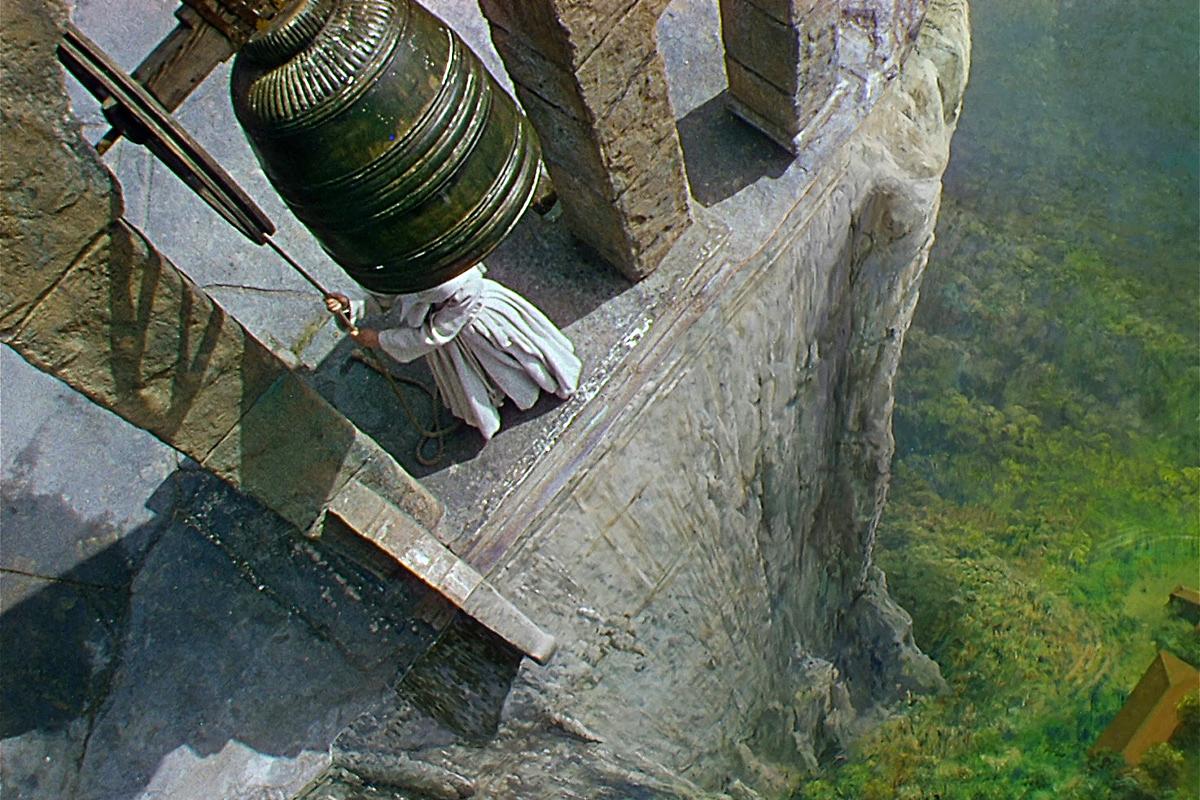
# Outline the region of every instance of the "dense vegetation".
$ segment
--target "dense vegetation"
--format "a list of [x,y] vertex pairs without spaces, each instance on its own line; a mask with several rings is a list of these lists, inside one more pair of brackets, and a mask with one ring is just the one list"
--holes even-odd
[[1080,798],[1194,798],[1200,784],[1199,737],[1158,748],[1134,771],[1117,758],[1087,754],[1160,647],[1200,666],[1200,636],[1166,609],[1167,594],[1178,583],[1196,584],[1200,563],[1200,249],[1198,239],[1196,14],[1194,4],[975,0],[975,62],[933,255],[901,367],[896,415],[896,475],[877,553],[895,595],[913,615],[918,643],[940,662],[951,692],[922,700],[862,743],[848,761],[805,785],[799,798]]

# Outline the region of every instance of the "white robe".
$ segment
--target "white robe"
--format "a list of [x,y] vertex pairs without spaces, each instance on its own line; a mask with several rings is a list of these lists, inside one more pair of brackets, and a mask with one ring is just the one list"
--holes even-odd
[[[566,399],[576,391],[582,366],[569,339],[531,303],[501,284],[483,277],[486,268],[481,264],[442,284],[422,292],[378,297],[384,305],[392,302],[379,333],[380,348],[389,356],[405,364],[424,354],[444,402],[455,416],[478,429],[487,441],[501,427],[498,409],[507,395],[523,410],[532,407],[542,390]],[[363,313],[363,301],[356,301],[351,305],[355,320]]]

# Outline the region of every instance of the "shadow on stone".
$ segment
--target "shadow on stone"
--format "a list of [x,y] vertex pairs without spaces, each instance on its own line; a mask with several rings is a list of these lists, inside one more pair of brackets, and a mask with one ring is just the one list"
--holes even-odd
[[[606,335],[580,335],[567,328],[588,316],[605,316],[605,303],[631,289],[631,284],[612,267],[601,262],[571,236],[564,226],[528,212],[512,234],[486,260],[489,276],[530,300],[571,337],[588,375],[623,334],[622,322],[593,321],[602,325]],[[419,428],[431,430],[453,424],[455,420],[438,402],[436,422],[428,393],[406,382],[410,379],[432,389],[434,382],[423,358],[406,365],[387,360],[393,374],[402,378],[398,385],[415,419],[411,417],[386,381],[371,368],[352,359],[356,346],[344,339],[310,374],[310,383],[326,399],[383,447],[414,477],[422,478],[477,459],[486,444],[476,430],[462,423],[443,439],[444,451],[431,465],[416,456],[423,439]],[[552,424],[562,400],[544,394],[532,408],[522,411],[508,401],[501,409],[501,432],[488,447],[505,455],[484,460],[513,461]],[[426,460],[436,454],[436,444],[427,442],[421,451]],[[520,436],[509,436],[515,429],[525,427]]]
[[[381,358],[395,378],[395,391],[387,379],[355,355],[355,346],[347,341],[340,344],[312,375],[313,387],[397,460],[410,475],[421,478],[475,459],[487,444],[474,428],[456,420],[433,394],[434,381],[424,359],[405,364]],[[543,394],[532,408],[523,411],[508,401],[501,409],[502,431],[509,431],[536,420],[563,404],[559,398]],[[443,437],[426,438],[422,433],[447,429]]]
[[503,706],[521,663],[521,654],[497,636],[467,616],[460,614],[435,643],[413,666],[401,680],[398,692],[417,707],[466,740],[484,741],[493,736],[498,728]]
[[[62,497],[28,494],[18,485],[4,487],[4,605],[0,620],[0,665],[4,678],[0,724],[4,745],[3,795],[17,800],[44,796],[47,785],[78,785],[77,798],[128,797],[144,792],[186,799],[246,795],[255,791],[294,792],[328,763],[328,748],[342,728],[387,691],[387,683],[429,647],[437,632],[414,612],[429,594],[413,583],[357,565],[335,550],[305,540],[285,521],[203,470],[180,469],[161,485],[147,504],[158,516],[125,533],[75,515]],[[65,570],[59,565],[98,538],[104,546]],[[48,741],[66,740],[70,758],[49,758]]]
[[3,602],[0,618],[0,738],[19,736],[31,730],[54,731],[66,727],[71,721],[93,709],[111,681],[116,654],[128,616],[131,584],[136,572],[135,553],[144,550],[160,533],[157,519],[128,532],[122,545],[112,544],[94,556],[56,575],[55,555],[39,532],[50,532],[57,541],[76,543],[103,541],[113,535],[105,522],[83,519],[60,496],[31,493],[7,484],[1,491],[4,523]]
[[730,197],[763,177],[780,178],[793,160],[793,156],[727,110],[727,90],[715,96],[680,119],[677,125],[692,196],[703,206],[710,207]]

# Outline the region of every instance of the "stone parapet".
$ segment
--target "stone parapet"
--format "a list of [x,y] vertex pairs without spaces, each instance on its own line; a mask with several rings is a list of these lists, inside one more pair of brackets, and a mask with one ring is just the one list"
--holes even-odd
[[60,377],[102,405],[200,461],[230,432],[263,392],[286,370],[281,362],[163,258],[137,232],[118,220],[93,241],[7,336],[8,343],[38,368]]
[[634,281],[653,271],[692,221],[682,153],[668,96],[664,65],[657,49],[655,28],[666,0],[588,3],[558,0],[518,3],[484,0],[480,4],[492,27],[493,39],[541,141],[544,161],[557,189],[571,231]]
[[834,0],[723,0],[720,4],[725,57],[732,109],[790,151],[798,151],[797,137],[816,117],[833,93],[838,81],[837,54],[841,2]]
[[[65,102],[47,103],[46,98],[62,97],[63,88],[59,70],[35,61],[21,55],[45,40],[52,23],[45,14],[25,15],[10,6],[3,11],[4,36],[0,38],[0,122],[4,131],[0,165],[0,243],[4,253],[3,279],[0,283],[0,335],[5,341],[31,308],[107,229],[119,211],[121,200],[113,178],[94,157],[86,156],[87,145],[70,130]],[[61,113],[48,115],[32,109],[56,104]],[[53,217],[58,223],[49,227],[44,221]],[[66,157],[50,158],[47,153],[61,153]]]
[[842,0],[841,46],[847,58],[866,67],[891,73],[910,51],[917,39],[929,0]]
[[927,2],[922,0],[720,0],[726,70],[729,82],[729,106],[733,112],[794,154],[801,154],[809,144],[807,133],[819,128],[848,94],[872,95],[878,81],[891,79],[915,40]]
[[521,652],[545,665],[556,650],[554,638],[542,631],[469,564],[456,556],[411,516],[357,479],[350,479],[329,502],[329,511],[356,533],[372,543],[452,604],[466,613]]

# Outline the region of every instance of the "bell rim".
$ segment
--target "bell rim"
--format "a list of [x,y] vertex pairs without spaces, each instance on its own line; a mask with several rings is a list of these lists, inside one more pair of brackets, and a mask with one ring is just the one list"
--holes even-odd
[[[427,290],[456,277],[490,256],[507,238],[528,212],[539,187],[540,149],[535,136],[530,136],[523,148],[524,156],[513,180],[513,185],[518,186],[527,180],[529,185],[520,202],[511,206],[513,211],[506,222],[479,235],[478,240],[479,247],[441,267],[417,272],[404,268],[405,264],[412,263],[413,258],[397,259],[366,269],[348,265],[330,253],[335,262],[358,284],[369,291],[385,294],[404,294]],[[374,269],[380,269],[380,277],[386,275],[391,278],[412,277],[412,281],[390,281],[386,282],[364,281],[363,277],[370,277]]]

